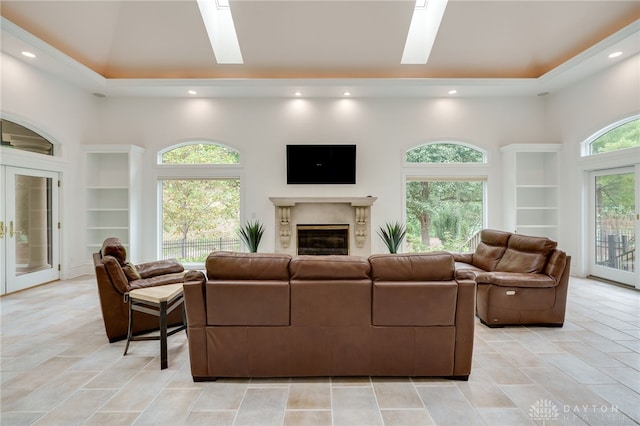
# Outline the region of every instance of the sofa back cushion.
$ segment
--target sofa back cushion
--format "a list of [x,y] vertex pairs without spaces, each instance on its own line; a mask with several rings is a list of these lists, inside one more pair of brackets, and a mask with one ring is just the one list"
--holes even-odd
[[212,252],[206,259],[207,280],[205,287],[207,312],[207,321],[209,325],[233,326],[289,326],[290,303],[289,294],[289,277],[288,266],[292,256],[285,254],[261,253]]
[[357,256],[314,256],[304,255],[295,257],[290,263],[291,317],[291,325],[295,327],[338,327],[346,329],[350,327],[368,327],[371,323],[371,292],[370,265],[367,259]]
[[107,256],[112,256],[122,264],[126,263],[126,258],[127,254],[124,246],[119,239],[114,237],[111,237],[104,240],[102,247],[100,252],[102,257]]
[[481,240],[477,247],[473,256],[472,265],[485,271],[493,271],[505,252],[509,239],[512,234],[508,232],[493,230],[489,229],[481,230]]
[[454,259],[452,254],[444,252],[433,252],[431,253],[393,254],[374,254],[369,257],[369,261],[371,265],[371,276],[374,281],[396,281],[400,282],[411,281],[437,281],[452,280],[455,274]]
[[496,271],[505,272],[536,273],[542,273],[545,269],[549,255],[556,248],[557,243],[547,238],[528,236],[513,234],[509,239],[507,249],[495,268]]
[[367,259],[357,256],[321,256],[301,255],[292,259],[289,266],[291,280],[357,280],[370,279],[371,266]]
[[291,256],[287,254],[267,253],[246,253],[224,252],[213,252],[207,257],[206,264],[207,276],[208,280],[270,280],[289,281],[289,263],[291,260]]
[[123,294],[129,291],[128,284],[128,280],[124,273],[120,264],[117,258],[113,256],[109,255],[102,256],[102,263],[113,286],[119,293]]
[[558,249],[552,251],[549,257],[549,259],[545,268],[544,273],[554,278],[556,284],[559,283],[565,270],[567,266],[568,258],[565,252]]

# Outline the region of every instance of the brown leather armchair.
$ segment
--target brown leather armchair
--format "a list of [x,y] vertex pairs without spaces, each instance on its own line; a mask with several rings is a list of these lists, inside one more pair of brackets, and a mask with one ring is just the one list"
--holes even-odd
[[481,232],[481,240],[474,253],[453,253],[456,264],[456,277],[474,279],[477,284],[477,295],[476,314],[482,323],[490,327],[501,327],[507,325],[539,325],[560,327],[564,324],[571,258],[563,251],[556,248],[557,243],[547,238],[517,234],[496,230],[486,229]]
[[[93,258],[103,319],[107,336],[111,343],[126,338],[129,318],[128,304],[124,298],[125,294],[134,289],[193,281],[204,283],[205,279],[204,273],[197,271],[191,271],[185,272],[184,267],[174,259],[154,261],[135,265],[127,261],[126,249],[118,238],[107,238],[104,242],[100,251],[93,254]],[[153,330],[158,328],[158,321],[157,317],[134,311],[134,334]],[[168,325],[174,325],[182,323],[183,313],[181,307],[168,314]]]

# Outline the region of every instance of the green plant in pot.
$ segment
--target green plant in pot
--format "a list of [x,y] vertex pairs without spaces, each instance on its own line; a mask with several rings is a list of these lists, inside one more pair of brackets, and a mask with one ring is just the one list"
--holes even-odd
[[386,223],[385,226],[381,226],[378,232],[379,236],[381,237],[388,249],[390,253],[397,253],[398,250],[406,234],[406,227],[398,222],[394,223]]
[[248,222],[243,225],[238,232],[238,234],[242,241],[246,246],[249,251],[253,253],[257,252],[260,241],[264,232],[264,227],[257,219],[254,223]]

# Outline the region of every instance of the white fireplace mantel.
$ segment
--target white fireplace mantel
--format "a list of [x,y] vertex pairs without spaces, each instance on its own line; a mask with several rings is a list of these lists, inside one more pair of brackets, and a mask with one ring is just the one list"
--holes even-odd
[[269,200],[277,207],[291,207],[303,203],[340,203],[349,204],[354,207],[370,207],[377,199],[377,197],[366,196],[368,197],[270,197]]
[[[377,197],[368,196],[364,197],[269,197],[269,199],[276,207],[277,221],[279,229],[280,247],[285,250],[291,250],[292,220],[292,211],[298,205],[304,204],[307,205],[311,204],[326,205],[337,204],[348,206],[352,209],[351,218],[347,221],[354,226],[353,232],[355,247],[351,247],[351,252],[366,250],[368,246],[367,242],[370,224],[369,220],[371,207],[377,199]],[[324,223],[321,217],[315,217],[313,222],[320,223]],[[316,213],[320,213],[323,209],[317,209]]]

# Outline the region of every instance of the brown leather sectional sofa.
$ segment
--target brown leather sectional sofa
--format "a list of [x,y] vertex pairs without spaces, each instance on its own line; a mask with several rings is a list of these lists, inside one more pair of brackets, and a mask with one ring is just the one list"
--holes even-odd
[[[110,342],[121,340],[127,337],[128,321],[128,304],[124,300],[124,294],[133,289],[179,283],[191,280],[204,283],[205,277],[203,273],[198,271],[185,271],[182,265],[174,259],[154,261],[135,265],[127,261],[127,254],[124,246],[118,238],[107,238],[103,243],[100,251],[93,254],[93,258],[100,302],[106,334]],[[157,317],[134,311],[134,334],[159,328]],[[182,323],[182,308],[178,308],[168,315],[168,325]]]
[[564,323],[571,257],[564,252],[556,248],[557,243],[547,238],[528,236],[501,231],[486,229],[481,232],[481,240],[474,253],[453,253],[456,261],[456,276],[460,279],[474,279],[477,284],[477,315],[483,323],[491,327],[510,325],[541,325],[561,327]]
[[206,260],[207,283],[189,282],[184,284],[191,371],[195,381],[227,377],[352,376],[440,376],[466,380],[470,374],[474,333],[475,281],[455,277],[454,259],[451,253],[397,254],[372,255],[369,259],[353,256],[291,256],[284,254],[214,252]]

